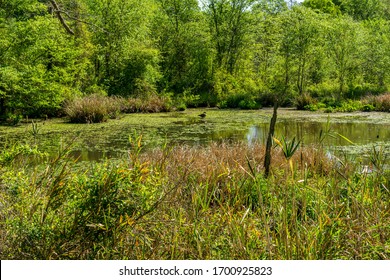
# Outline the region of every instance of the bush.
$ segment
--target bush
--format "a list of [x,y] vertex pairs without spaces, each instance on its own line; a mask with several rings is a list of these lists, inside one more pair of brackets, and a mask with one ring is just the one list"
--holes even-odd
[[331,96],[337,94],[338,90],[338,87],[336,83],[332,83],[330,80],[329,82],[325,82],[318,84],[309,86],[307,90],[309,94],[313,97],[322,97]]
[[340,106],[336,108],[336,111],[341,112],[351,112],[358,111],[363,109],[363,106],[361,102],[360,101],[346,100],[348,101],[343,101]]
[[250,110],[259,109],[261,106],[255,101],[251,99],[247,100],[241,100],[239,103],[239,108],[242,109],[246,109]]
[[370,112],[375,110],[375,107],[373,105],[369,104],[364,104],[362,108],[362,111],[366,112]]
[[321,101],[328,109],[328,107],[335,108],[341,106],[341,101],[338,100],[332,97],[324,97],[326,98],[322,98]]
[[361,98],[366,95],[369,94],[377,95],[386,91],[387,90],[383,87],[379,87],[376,85],[365,83],[361,84],[363,85],[357,85],[350,89],[345,95],[346,98],[355,99]]
[[261,107],[260,103],[256,101],[254,97],[248,94],[232,94],[223,99],[218,103],[218,107],[221,108],[231,108],[248,109],[252,110],[261,108]]
[[315,104],[309,104],[305,106],[304,105],[304,110],[315,111],[317,111],[319,109],[317,105]]

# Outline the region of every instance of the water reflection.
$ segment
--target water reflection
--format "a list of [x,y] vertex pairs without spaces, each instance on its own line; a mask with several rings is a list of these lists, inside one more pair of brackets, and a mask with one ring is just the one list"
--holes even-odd
[[[158,128],[142,129],[143,140],[147,148],[153,148],[167,142],[171,145],[181,144],[194,145],[203,145],[215,141],[245,141],[250,145],[256,143],[265,144],[268,133],[269,124],[264,122],[256,123],[227,124],[222,127],[218,123],[207,122],[176,123]],[[329,126],[333,136],[328,136],[322,143],[333,150],[337,150],[345,152],[345,148],[352,147],[350,143],[341,137],[335,135],[337,133],[341,134],[355,143],[357,147],[367,145],[367,150],[371,148],[373,144],[377,143],[384,144],[389,144],[390,134],[390,130],[388,125],[360,123],[334,123]],[[81,161],[93,161],[105,158],[113,158],[125,156],[130,148],[129,137],[134,129],[135,128],[121,129],[114,135],[109,135],[104,139],[99,139],[87,138],[83,144],[84,149],[80,149],[72,152],[73,157]],[[327,124],[320,122],[284,120],[282,119],[277,122],[275,130],[275,137],[278,138],[284,137],[289,140],[295,137],[300,140],[302,146],[314,144],[319,144],[321,130],[323,134],[327,129]]]
[[[333,146],[346,146],[351,144],[342,137],[341,137],[336,134],[340,134],[354,143],[360,145],[378,142],[385,142],[390,140],[390,130],[388,125],[381,125],[361,123],[337,123],[331,125],[330,128],[331,133],[325,140],[325,144]],[[275,137],[278,138],[284,137],[290,139],[294,137],[298,139],[304,144],[314,144],[319,143],[321,131],[322,131],[322,136],[327,130],[327,123],[312,122],[290,121],[282,120],[276,124],[275,131]],[[265,143],[269,127],[267,124],[262,124],[258,125],[253,125],[248,128],[246,135],[246,139],[249,145],[256,141],[261,143]]]

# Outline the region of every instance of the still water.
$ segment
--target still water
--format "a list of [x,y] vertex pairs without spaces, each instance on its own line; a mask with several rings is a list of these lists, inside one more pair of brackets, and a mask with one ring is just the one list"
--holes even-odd
[[[64,118],[38,123],[39,129],[37,135],[32,136],[30,122],[14,128],[8,127],[0,127],[0,142],[9,141],[17,141],[37,144],[40,149],[54,154],[60,149],[70,149],[72,155],[80,161],[93,161],[105,158],[113,158],[124,157],[131,148],[129,138],[135,138],[142,135],[142,141],[146,150],[167,145],[174,145],[183,144],[193,146],[199,146],[206,145],[211,142],[226,142],[243,141],[249,144],[266,142],[272,110],[268,109],[249,111],[206,109],[207,116],[203,119],[198,116],[203,110],[192,110],[177,112],[153,114],[135,114],[125,115],[116,120],[110,120],[106,123],[100,124],[68,124]],[[369,113],[327,114],[320,112],[305,112],[288,109],[279,109],[275,137],[279,139],[283,137],[290,141],[294,137],[304,145],[320,144],[320,136],[330,132],[321,142],[331,151],[352,154],[369,153],[373,146],[380,146],[386,151],[390,151],[390,113]],[[353,144],[346,140],[347,137]]]
[[[254,143],[265,144],[268,133],[270,116],[246,112],[237,112],[236,118],[221,118],[220,113],[213,113],[209,118],[203,119],[183,117],[160,126],[148,125],[147,124],[124,127],[112,134],[105,137],[104,144],[101,140],[97,146],[96,139],[90,139],[85,142],[84,149],[74,151],[74,156],[84,160],[97,160],[103,157],[117,157],[130,149],[129,135],[142,134],[145,148],[154,148],[165,144],[172,145],[183,144],[193,146],[201,146],[211,142],[225,142],[244,141],[250,145]],[[330,151],[354,154],[369,153],[373,146],[379,146],[390,152],[390,124],[383,122],[366,121],[356,118],[330,120],[326,118],[315,119],[286,116],[282,113],[278,119],[274,136],[279,139],[283,137],[288,140],[295,138],[300,141],[302,146],[323,143]],[[326,137],[320,138],[329,132]]]

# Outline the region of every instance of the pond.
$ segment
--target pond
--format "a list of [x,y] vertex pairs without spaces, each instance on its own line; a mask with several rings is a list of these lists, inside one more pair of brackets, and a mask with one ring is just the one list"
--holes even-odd
[[[60,149],[66,149],[68,145],[72,155],[80,161],[99,160],[103,158],[115,158],[125,156],[130,148],[129,137],[136,137],[142,135],[146,148],[152,148],[167,144],[204,145],[213,141],[244,141],[250,144],[256,142],[265,143],[272,111],[271,109],[265,109],[249,111],[209,109],[192,109],[182,112],[178,112],[147,114],[134,114],[124,115],[119,119],[100,124],[68,124],[65,119],[56,119],[37,122],[37,129],[33,132],[31,122],[26,120],[18,127],[0,127],[0,142],[7,142],[18,141],[37,144],[44,150],[50,153],[55,153]],[[334,135],[339,134],[345,136],[327,137],[323,143],[331,150],[351,154],[357,154],[368,153],[373,145],[380,146],[389,152],[390,144],[390,114],[374,112],[338,113],[326,114],[322,112],[309,112],[283,108],[278,110],[278,118],[275,134],[276,138],[284,137],[288,139],[295,137],[300,140],[302,145],[318,144],[321,133],[330,129]],[[201,119],[198,115],[206,111],[206,117]],[[349,139],[354,145],[345,139]]]

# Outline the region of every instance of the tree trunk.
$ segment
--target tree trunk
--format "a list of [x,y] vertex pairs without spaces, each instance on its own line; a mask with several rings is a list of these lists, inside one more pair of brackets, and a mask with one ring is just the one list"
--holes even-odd
[[5,105],[4,98],[0,97],[0,118],[5,115]]
[[267,179],[268,178],[270,169],[271,159],[271,158],[272,138],[274,134],[277,117],[277,111],[279,104],[277,98],[274,102],[273,113],[273,115],[271,119],[269,131],[266,146],[266,150],[265,155],[264,166],[265,170],[264,175]]

